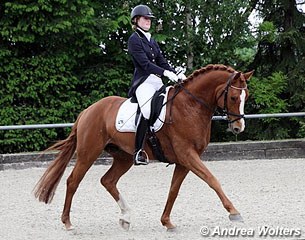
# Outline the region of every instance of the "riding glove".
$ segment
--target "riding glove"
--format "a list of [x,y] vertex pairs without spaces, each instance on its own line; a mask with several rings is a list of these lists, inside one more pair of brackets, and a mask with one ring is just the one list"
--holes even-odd
[[177,75],[173,72],[166,70],[164,70],[163,75],[168,78],[170,78],[168,79],[174,82],[178,82],[179,79]]
[[179,80],[185,80],[187,78],[184,73],[180,73],[177,75]]

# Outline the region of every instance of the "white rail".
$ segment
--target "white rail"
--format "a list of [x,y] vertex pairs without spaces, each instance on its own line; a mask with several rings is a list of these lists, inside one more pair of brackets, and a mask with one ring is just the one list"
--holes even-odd
[[[21,125],[16,125],[0,126],[0,130],[9,130],[28,129],[34,129],[53,128],[59,128],[72,127],[74,123],[61,123],[59,124],[41,124]],[[303,117],[305,116],[305,112],[295,112],[293,113],[281,113],[261,114],[251,114],[245,115],[245,119],[269,118],[271,117],[275,118],[292,117]],[[226,120],[226,116],[213,116],[212,120]]]

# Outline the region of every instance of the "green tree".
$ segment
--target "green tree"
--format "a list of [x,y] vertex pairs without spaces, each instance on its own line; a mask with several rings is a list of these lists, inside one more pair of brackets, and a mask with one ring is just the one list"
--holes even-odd
[[[196,69],[212,63],[220,63],[230,65],[234,67],[245,68],[254,55],[253,48],[255,44],[253,36],[251,34],[248,18],[253,8],[250,1],[231,1],[227,0],[207,1],[196,0],[190,1],[181,0],[172,2],[174,1],[157,1],[158,4],[153,5],[153,10],[158,17],[158,21],[162,22],[162,26],[157,27],[156,37],[163,44],[162,47],[174,65],[184,65],[190,73]],[[246,57],[243,53],[249,51],[253,53]],[[166,8],[166,14],[163,13]]]
[[[80,110],[79,106],[83,105],[79,88],[79,79],[75,69],[83,66],[87,55],[94,54],[99,51],[98,46],[99,42],[93,27],[95,25],[94,18],[94,9],[85,1],[71,1],[61,0],[53,1],[42,0],[38,1],[2,1],[0,7],[0,93],[1,97],[0,102],[0,125],[43,123],[57,123],[71,121]],[[50,139],[55,138],[58,133],[54,130],[45,130],[21,131],[10,131],[0,132],[1,152],[24,151],[38,149],[46,144]]]
[[[102,1],[83,1],[59,0],[55,1],[41,0],[37,1],[27,1],[23,3],[19,1],[1,1],[0,6],[0,91],[1,97],[0,102],[1,125],[73,122],[80,111],[101,98],[110,95],[119,95],[126,96],[133,69],[126,50],[126,42],[131,30],[129,20],[130,5],[120,2]],[[0,152],[12,152],[38,150],[42,150],[52,142],[65,137],[70,129],[45,129],[43,130],[26,130],[4,131],[0,132]]]
[[[304,27],[305,17],[304,13],[300,12],[297,7],[297,1],[293,0],[274,0],[272,1],[258,1],[257,6],[257,10],[264,22],[259,26],[257,35],[258,41],[257,52],[253,61],[250,65],[251,68],[256,70],[256,77],[261,78],[264,83],[261,87],[262,89],[273,85],[270,82],[270,76],[282,72],[285,76],[285,83],[282,83],[282,87],[277,86],[278,89],[273,88],[268,93],[277,92],[279,102],[286,101],[285,107],[281,109],[284,112],[295,112],[304,111],[305,107],[305,75],[304,69],[305,59],[304,55],[305,51],[305,42]],[[298,130],[304,123],[304,119],[293,119],[277,120],[277,124],[273,125],[267,120],[262,121],[266,127],[263,134],[258,132],[259,138],[267,138],[305,137],[304,132]],[[277,112],[277,108],[271,111],[263,107],[266,112]],[[275,134],[273,129],[274,129],[282,134]],[[251,111],[256,111],[254,106]],[[260,95],[258,97],[262,98],[264,96]],[[281,89],[280,94],[277,90]]]

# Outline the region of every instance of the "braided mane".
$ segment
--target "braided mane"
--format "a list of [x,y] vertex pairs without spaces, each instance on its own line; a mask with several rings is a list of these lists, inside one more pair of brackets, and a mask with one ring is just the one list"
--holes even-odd
[[186,79],[182,81],[182,83],[186,83],[192,80],[199,75],[203,74],[212,70],[219,70],[226,71],[230,73],[236,72],[235,71],[232,67],[223,65],[221,64],[210,64],[206,66],[201,68],[201,69],[196,70]]

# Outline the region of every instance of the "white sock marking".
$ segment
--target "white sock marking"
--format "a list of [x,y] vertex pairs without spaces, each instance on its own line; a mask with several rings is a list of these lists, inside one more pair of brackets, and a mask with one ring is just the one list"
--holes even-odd
[[117,202],[121,210],[121,212],[123,215],[129,211],[130,210],[126,202],[122,196],[123,195],[119,194],[119,200]]

